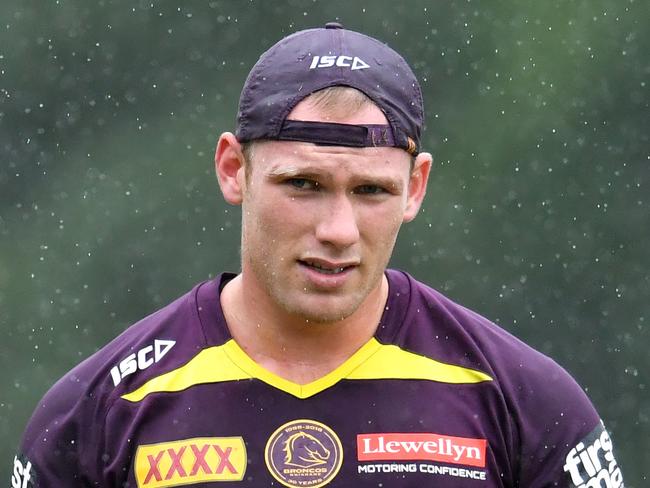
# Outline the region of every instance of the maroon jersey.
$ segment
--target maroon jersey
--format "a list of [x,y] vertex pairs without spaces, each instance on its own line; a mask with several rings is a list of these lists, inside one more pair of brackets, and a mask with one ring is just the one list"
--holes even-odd
[[369,487],[623,487],[622,475],[614,459],[612,441],[584,392],[561,367],[484,318],[460,306],[402,272],[388,270],[389,298],[376,335],[337,369],[310,384],[299,385],[272,374],[254,362],[230,336],[220,305],[219,292],[233,274],[200,284],[189,293],[136,324],[62,378],[42,399],[27,427],[11,480],[11,487],[121,487],[224,486]]

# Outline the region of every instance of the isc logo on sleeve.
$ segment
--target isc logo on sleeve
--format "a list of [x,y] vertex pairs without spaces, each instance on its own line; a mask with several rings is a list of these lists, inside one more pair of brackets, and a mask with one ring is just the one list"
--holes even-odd
[[176,342],[172,340],[155,339],[154,343],[144,347],[135,353],[131,354],[125,358],[117,365],[111,368],[110,373],[115,387],[118,386],[122,379],[140,370],[143,370],[158,362],[172,349]]
[[135,475],[138,488],[153,488],[166,487],[203,482],[222,481],[239,481],[243,479],[247,463],[247,456],[244,442],[241,437],[214,437],[212,438],[194,438],[163,443],[138,446],[135,458]]

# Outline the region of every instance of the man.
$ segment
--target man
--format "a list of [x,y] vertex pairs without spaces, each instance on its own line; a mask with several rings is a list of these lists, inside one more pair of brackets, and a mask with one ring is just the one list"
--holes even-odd
[[133,326],[58,382],[37,407],[15,460],[12,487],[129,487],[206,486],[215,481],[235,486],[538,487],[623,487],[622,476],[614,458],[611,440],[585,394],[561,368],[482,317],[458,305],[403,272],[386,269],[401,224],[415,218],[425,194],[432,156],[419,150],[423,111],[419,84],[404,59],[381,42],[331,23],[324,28],[298,32],[273,45],[252,69],[242,91],[236,134],[222,133],[215,153],[216,170],[223,195],[230,204],[242,205],[242,259],[240,275],[225,274],[194,288],[191,292]]

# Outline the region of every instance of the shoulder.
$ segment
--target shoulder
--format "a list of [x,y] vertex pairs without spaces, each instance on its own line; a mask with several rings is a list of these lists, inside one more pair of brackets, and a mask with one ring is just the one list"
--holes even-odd
[[163,308],[135,323],[112,341],[64,375],[44,396],[37,406],[25,430],[21,447],[21,454],[34,468],[46,473],[55,455],[58,464],[73,458],[80,464],[89,463],[83,467],[76,466],[74,470],[92,474],[95,460],[91,457],[101,451],[102,431],[106,416],[113,403],[121,394],[142,384],[152,377],[180,366],[205,346],[206,341],[201,316],[201,294],[213,294],[218,301],[218,288],[214,281],[199,284],[190,291]]
[[204,329],[200,316],[201,294],[213,293],[218,300],[218,291],[214,280],[198,284],[192,290],[173,301],[166,306],[136,322],[105,346],[79,364],[60,379],[47,393],[43,400],[55,400],[60,397],[69,398],[72,390],[106,400],[145,382],[163,371],[173,369],[184,363],[206,344]]
[[399,309],[399,325],[385,331],[388,340],[406,341],[424,355],[435,354],[436,358],[448,362],[476,368],[500,379],[508,377],[514,378],[522,375],[547,376],[549,370],[563,370],[553,360],[523,342],[512,334],[478,313],[459,304],[438,291],[403,272],[390,270],[389,275],[392,293],[398,297],[391,297],[391,306]]
[[218,297],[215,281],[199,283],[193,289],[157,311],[136,322],[113,340],[68,373],[59,383],[71,378],[79,379],[88,390],[109,391],[118,395],[135,385],[140,384],[168,369],[173,369],[182,364],[195,354],[198,349],[205,347],[206,339],[200,317],[200,294],[210,291]]
[[555,473],[563,473],[564,459],[571,446],[576,446],[601,426],[598,414],[583,390],[566,370],[549,357],[534,349],[481,315],[462,306],[435,290],[404,273],[392,271],[388,277],[405,300],[396,306],[401,309],[401,325],[385,333],[394,336],[386,339],[398,343],[403,347],[444,362],[479,370],[493,378],[494,405],[498,404],[506,411],[519,445],[516,456],[520,459],[521,466],[545,466]]
[[565,393],[563,409],[572,410],[572,402],[576,402],[582,406],[586,403],[590,404],[583,391],[566,371],[552,359],[526,344],[512,334],[481,315],[455,302],[429,286],[418,281],[404,272],[399,276],[393,275],[394,281],[400,282],[408,299],[408,304],[404,307],[403,324],[398,333],[411,347],[418,348],[424,355],[433,354],[438,359],[448,362],[478,369],[495,378],[504,394],[517,399],[517,404],[539,396],[547,396],[547,401],[552,401],[559,391]]

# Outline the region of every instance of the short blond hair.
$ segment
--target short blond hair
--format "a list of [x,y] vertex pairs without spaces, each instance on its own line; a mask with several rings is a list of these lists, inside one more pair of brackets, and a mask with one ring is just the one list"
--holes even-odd
[[314,92],[303,100],[314,108],[319,110],[326,118],[345,118],[356,113],[365,106],[369,104],[373,104],[372,100],[364,93],[354,88],[346,86],[333,86]]

